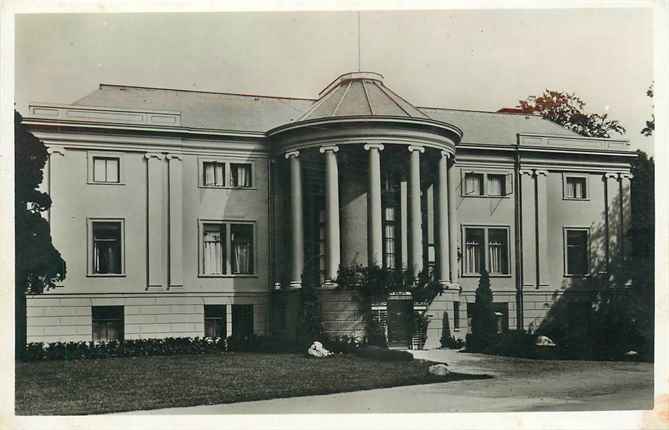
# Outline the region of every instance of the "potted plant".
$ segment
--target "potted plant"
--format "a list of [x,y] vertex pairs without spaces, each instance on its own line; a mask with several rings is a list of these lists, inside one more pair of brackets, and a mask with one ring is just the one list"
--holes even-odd
[[422,350],[425,344],[426,340],[426,333],[429,319],[425,312],[418,311],[414,311],[413,315],[412,328],[411,349],[418,350]]

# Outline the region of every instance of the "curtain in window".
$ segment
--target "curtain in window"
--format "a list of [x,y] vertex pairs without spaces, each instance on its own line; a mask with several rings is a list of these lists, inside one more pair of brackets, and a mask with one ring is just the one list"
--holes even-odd
[[119,182],[119,170],[118,159],[106,159],[106,182]]
[[220,274],[224,273],[223,257],[224,253],[223,248],[223,226],[214,225],[212,226],[206,226],[203,235],[203,268],[205,274]]
[[233,182],[233,186],[240,187],[250,187],[251,183],[250,166],[248,165],[233,165],[232,168]]
[[468,273],[479,273],[481,268],[480,266],[481,258],[481,243],[477,240],[467,240],[465,247],[465,271]]
[[478,174],[470,173],[465,174],[465,184],[466,194],[471,195],[482,195],[482,175]]
[[93,158],[94,166],[93,165],[94,173],[94,181],[98,182],[102,182],[106,181],[106,171],[105,160],[102,158]]
[[505,273],[504,262],[504,244],[501,242],[495,242],[491,241],[489,244],[490,262],[490,273]]
[[251,225],[233,225],[231,229],[232,261],[232,269],[233,273],[238,273],[242,274],[247,273],[253,273],[253,259],[252,248],[253,242]]
[[584,185],[583,181],[577,180],[578,181],[574,181],[574,197],[577,198],[584,198],[585,196],[584,189]]
[[391,207],[384,208],[384,219],[383,242],[384,266],[387,268],[394,268],[396,263],[395,258],[395,230],[396,226],[395,221],[395,208]]
[[215,162],[208,162],[204,164],[204,185],[211,186],[224,186],[224,164]]
[[501,175],[488,175],[488,195],[500,196],[504,194],[504,190],[505,176]]

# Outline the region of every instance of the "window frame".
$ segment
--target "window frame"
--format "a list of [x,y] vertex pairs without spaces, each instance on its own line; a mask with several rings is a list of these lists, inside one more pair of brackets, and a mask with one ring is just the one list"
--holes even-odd
[[[244,158],[236,159],[232,157],[198,157],[198,167],[197,171],[198,177],[197,183],[199,188],[212,189],[241,190],[256,190],[256,169],[255,162]],[[219,163],[224,165],[224,171],[223,186],[211,185],[205,185],[204,178],[204,167],[205,163]],[[232,186],[232,165],[246,165],[250,166],[250,177],[251,185],[250,187]]]
[[[198,221],[198,249],[197,256],[198,278],[257,278],[259,275],[258,262],[258,249],[257,226],[255,220],[223,219],[216,219],[200,218]],[[225,261],[223,262],[225,267],[225,273],[219,274],[208,274],[204,272],[204,257],[203,248],[204,244],[203,237],[205,224],[225,225],[225,235],[224,239],[225,249]],[[252,225],[252,249],[253,257],[252,261],[253,269],[253,273],[232,273],[232,253],[231,226],[236,224]]]
[[[229,310],[227,304],[203,304],[203,329],[204,337],[210,337],[207,334],[207,320],[212,320],[214,319],[222,321],[223,336],[214,336],[220,338],[228,338],[228,314]],[[222,316],[213,316],[210,314],[208,318],[207,314],[207,308],[210,308],[210,312],[216,309],[223,309]]]
[[[87,151],[87,183],[90,185],[125,185],[126,183],[124,164],[124,154],[120,152],[108,151]],[[94,163],[96,158],[111,159],[118,159],[118,182],[100,181],[95,181],[95,168]]]
[[[460,193],[462,198],[490,198],[501,199],[510,198],[514,191],[514,175],[513,171],[506,169],[486,169],[484,170],[461,168],[461,178]],[[468,194],[466,187],[466,176],[469,174],[482,175],[482,194]],[[503,194],[499,195],[489,193],[488,180],[488,175],[497,176],[502,176],[506,179],[503,184],[504,190]]]
[[[563,172],[562,187],[562,199],[570,201],[590,201],[590,178],[588,174],[583,173]],[[581,198],[577,197],[568,197],[567,191],[568,179],[585,179],[585,197]]]
[[[120,320],[118,319],[104,319],[102,320],[98,318],[97,321],[120,321],[121,335],[119,340],[113,340],[114,341],[125,341],[125,305],[91,305],[91,341],[96,342],[95,337],[95,325],[96,321],[94,313],[94,308],[120,308],[121,312]],[[98,342],[111,342],[112,340],[102,340]]]
[[[105,218],[95,217],[95,218],[86,218],[87,230],[86,239],[87,243],[86,250],[87,272],[86,276],[88,277],[103,278],[126,277],[126,254],[125,250],[126,238],[126,233],[125,218]],[[94,264],[93,260],[94,256],[94,246],[93,223],[116,222],[121,224],[120,233],[121,231],[121,242],[120,246],[121,252],[121,268],[120,273],[98,273],[94,272]]]
[[[467,229],[482,229],[484,233],[484,243],[482,244],[484,248],[484,267],[488,272],[489,278],[511,278],[513,275],[513,261],[511,234],[511,226],[504,224],[461,224],[461,236],[460,251],[464,257],[460,259],[460,265],[461,277],[468,278],[477,278],[482,275],[479,273],[466,272],[465,260],[464,255],[466,243],[466,233]],[[489,229],[497,229],[506,231],[506,253],[507,273],[494,272],[490,272]]]
[[[592,267],[590,243],[591,241],[591,228],[588,226],[563,226],[563,277],[568,278],[586,278],[590,276],[590,271]],[[579,274],[568,273],[568,244],[567,239],[568,231],[586,231],[586,243],[585,256],[586,262],[585,273]]]

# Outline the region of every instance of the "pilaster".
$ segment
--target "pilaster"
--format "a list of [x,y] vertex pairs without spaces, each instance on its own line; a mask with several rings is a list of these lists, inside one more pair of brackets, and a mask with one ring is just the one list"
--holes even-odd
[[165,233],[163,229],[164,224],[163,207],[164,197],[163,193],[164,187],[163,177],[164,173],[163,155],[158,153],[146,153],[145,157],[147,161],[147,233],[148,245],[147,249],[148,255],[147,261],[148,265],[148,288],[163,288],[165,285],[165,276],[163,250],[165,249],[164,242]]
[[175,154],[167,154],[169,179],[168,186],[169,222],[169,288],[175,288],[183,287],[183,159],[181,155]]

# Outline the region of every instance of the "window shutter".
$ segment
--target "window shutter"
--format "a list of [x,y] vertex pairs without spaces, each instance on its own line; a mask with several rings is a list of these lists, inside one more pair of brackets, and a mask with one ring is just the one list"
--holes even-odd
[[508,172],[505,176],[505,188],[504,186],[505,195],[511,195],[513,192],[514,174]]

